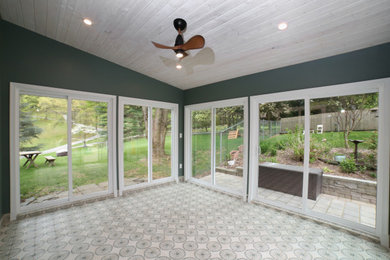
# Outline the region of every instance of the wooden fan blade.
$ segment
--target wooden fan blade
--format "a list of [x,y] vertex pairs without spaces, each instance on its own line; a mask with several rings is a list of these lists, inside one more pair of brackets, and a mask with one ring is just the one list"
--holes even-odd
[[[180,45],[180,49],[185,50],[183,51],[194,49],[199,49],[204,47],[205,41],[204,37],[200,35],[196,35],[191,38],[185,43],[182,45]],[[174,46],[177,47],[179,46]]]
[[185,52],[183,52],[183,57],[180,59],[182,59],[188,56],[189,55]]
[[176,45],[175,47],[171,46],[173,47],[169,46],[163,45],[152,41],[152,43],[153,43],[155,47],[163,49],[175,49]]

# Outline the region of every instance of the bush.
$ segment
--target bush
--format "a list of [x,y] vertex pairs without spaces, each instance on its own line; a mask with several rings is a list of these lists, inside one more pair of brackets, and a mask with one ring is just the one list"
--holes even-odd
[[342,172],[349,173],[353,173],[357,171],[358,170],[356,166],[355,161],[352,159],[345,159],[344,161],[340,162],[340,165]]
[[368,148],[371,150],[376,150],[377,148],[378,134],[379,133],[375,132],[368,138],[367,142]]

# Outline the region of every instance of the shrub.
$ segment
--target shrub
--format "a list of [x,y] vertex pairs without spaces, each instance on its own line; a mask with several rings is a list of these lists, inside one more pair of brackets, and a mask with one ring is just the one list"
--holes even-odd
[[377,148],[378,134],[379,133],[375,132],[368,138],[367,142],[368,148],[371,150],[376,150]]
[[340,165],[342,172],[349,173],[353,173],[357,171],[357,168],[354,160],[349,158],[350,159],[345,159],[344,161],[340,162]]
[[325,167],[322,169],[324,173],[332,173],[333,171],[328,168],[329,167]]
[[269,152],[270,155],[272,156],[276,156],[277,154],[278,149],[275,147],[271,147],[270,151]]

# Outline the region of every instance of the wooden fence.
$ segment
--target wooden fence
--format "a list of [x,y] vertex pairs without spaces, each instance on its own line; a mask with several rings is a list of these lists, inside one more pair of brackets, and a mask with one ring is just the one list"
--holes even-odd
[[[323,132],[336,132],[344,130],[342,125],[338,125],[336,117],[339,113],[325,113],[319,114],[311,115],[310,120],[310,129],[316,131],[318,125],[323,125]],[[355,131],[361,131],[378,130],[378,120],[376,111],[368,110],[364,110],[362,118],[355,129]],[[282,118],[280,121],[280,127],[281,131],[294,130],[297,126],[303,128],[304,124],[304,116],[297,116],[299,117]],[[344,121],[346,113],[340,115]]]

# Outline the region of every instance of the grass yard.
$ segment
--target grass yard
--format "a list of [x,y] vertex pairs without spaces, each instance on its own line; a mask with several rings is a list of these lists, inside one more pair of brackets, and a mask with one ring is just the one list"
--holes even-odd
[[[311,134],[311,138],[315,141],[320,142],[325,142],[329,147],[336,148],[344,148],[344,141],[343,132],[325,132],[322,134]],[[260,142],[261,149],[262,153],[267,153],[271,149],[275,148],[279,150],[285,148],[291,138],[292,134],[285,134],[281,135],[276,135]],[[355,139],[362,140],[366,141],[358,145],[359,149],[369,149],[372,144],[370,140],[377,135],[375,131],[355,131],[350,133],[349,139]],[[353,143],[349,142],[350,147],[354,147]]]
[[[210,174],[211,162],[211,155],[210,157],[211,149],[211,135],[206,133],[207,134],[194,134],[192,137],[192,173],[193,177],[197,178],[205,176]],[[220,163],[220,145],[221,139],[219,134],[216,135],[216,160],[217,164],[223,164],[230,160],[230,151],[234,150],[238,150],[238,147],[243,144],[243,138],[244,137],[240,136],[236,139],[228,139],[228,133],[222,134],[222,160]]]
[[[20,159],[20,192],[22,201],[28,198],[35,197],[40,197],[55,192],[68,191],[68,156],[57,157],[55,153],[39,155],[35,161],[39,168],[30,167],[29,170],[22,166],[26,160],[24,157]],[[75,148],[72,151],[72,156],[73,188],[89,184],[97,184],[108,181],[107,149],[96,144],[92,146]],[[141,138],[130,141],[124,143],[124,166],[125,178],[147,178],[147,142],[146,138]],[[171,162],[170,158],[171,148],[171,138],[167,135],[165,150],[167,157],[153,160],[153,178],[156,179],[171,176]],[[45,160],[44,156],[51,156],[56,157],[54,168],[44,164]],[[89,144],[94,142],[90,140]]]

